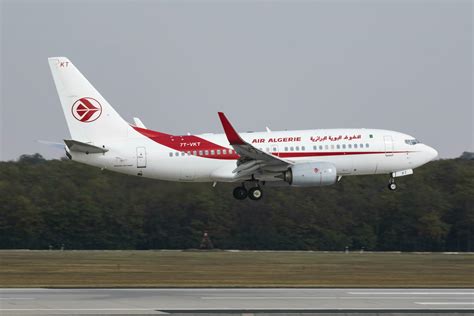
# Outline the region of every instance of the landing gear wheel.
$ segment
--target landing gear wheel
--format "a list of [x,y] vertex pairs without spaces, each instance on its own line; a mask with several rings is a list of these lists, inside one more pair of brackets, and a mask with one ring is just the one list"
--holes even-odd
[[248,193],[244,186],[240,186],[242,187],[236,187],[233,191],[233,196],[238,200],[244,200],[248,195]]
[[390,180],[390,181],[388,185],[388,189],[392,191],[395,191],[397,188],[397,186],[393,178],[391,179]]
[[263,194],[262,190],[258,187],[253,187],[255,188],[251,188],[248,193],[249,198],[253,200],[260,200],[262,198]]

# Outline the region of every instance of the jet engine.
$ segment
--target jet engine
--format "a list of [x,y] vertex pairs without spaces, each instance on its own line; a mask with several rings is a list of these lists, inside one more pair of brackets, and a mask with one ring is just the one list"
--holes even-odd
[[304,163],[296,164],[291,167],[283,173],[283,180],[290,184],[292,186],[324,186],[331,185],[335,183],[337,179],[337,172],[336,168],[333,164],[326,162],[317,162],[313,163]]

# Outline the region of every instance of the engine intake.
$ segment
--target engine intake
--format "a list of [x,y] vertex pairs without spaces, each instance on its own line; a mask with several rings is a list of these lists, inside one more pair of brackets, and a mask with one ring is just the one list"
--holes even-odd
[[337,172],[336,168],[333,164],[326,162],[319,162],[315,163],[303,163],[297,164],[291,167],[283,173],[283,180],[287,182],[293,186],[324,186],[331,185],[335,183],[337,179]]

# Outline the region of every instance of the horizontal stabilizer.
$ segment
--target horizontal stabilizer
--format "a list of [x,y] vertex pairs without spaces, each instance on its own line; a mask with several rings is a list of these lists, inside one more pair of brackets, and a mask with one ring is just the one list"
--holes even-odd
[[37,142],[41,144],[46,145],[52,148],[64,150],[65,147],[63,143],[47,141],[43,140],[37,140]]
[[86,143],[74,140],[64,140],[67,146],[70,151],[80,152],[89,153],[104,153],[108,151],[108,149],[100,147]]

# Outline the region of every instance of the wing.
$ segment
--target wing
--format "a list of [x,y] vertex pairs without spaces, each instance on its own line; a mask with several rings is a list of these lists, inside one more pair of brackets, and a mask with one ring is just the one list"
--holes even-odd
[[261,150],[243,140],[233,127],[223,112],[218,112],[218,114],[227,138],[230,144],[240,156],[237,163],[237,167],[233,172],[240,176],[249,175],[258,171],[264,172],[269,171],[283,171],[287,169],[289,165],[293,164],[293,163]]

